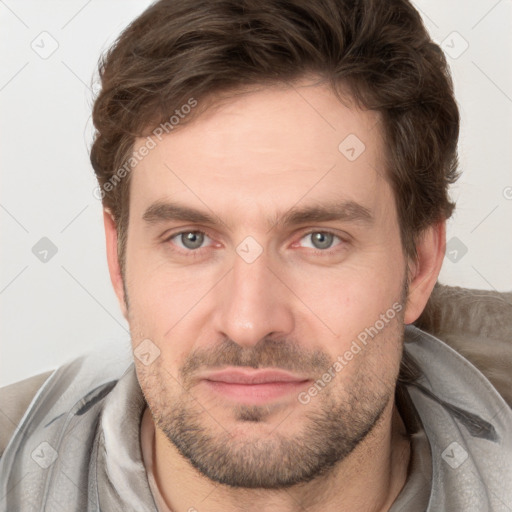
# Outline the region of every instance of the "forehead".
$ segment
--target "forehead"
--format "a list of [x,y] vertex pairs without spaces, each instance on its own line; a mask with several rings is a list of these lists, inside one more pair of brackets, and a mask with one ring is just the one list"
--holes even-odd
[[[156,145],[138,162],[132,173],[130,208],[141,219],[150,206],[172,201],[221,216],[221,212],[231,210],[231,221],[241,220],[245,214],[255,213],[266,225],[280,213],[294,207],[344,201],[359,204],[371,213],[385,205],[390,199],[390,189],[385,179],[384,152],[379,113],[372,111],[362,111],[340,101],[327,86],[299,83],[293,86],[264,88],[227,97],[187,123],[156,141]],[[148,142],[146,138],[136,140],[135,152]]]

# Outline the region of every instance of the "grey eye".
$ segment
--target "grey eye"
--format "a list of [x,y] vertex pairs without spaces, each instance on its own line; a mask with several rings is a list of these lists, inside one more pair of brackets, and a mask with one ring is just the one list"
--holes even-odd
[[306,242],[306,247],[319,250],[323,250],[330,249],[333,244],[333,240],[338,239],[339,243],[335,245],[338,245],[342,243],[342,239],[338,236],[333,233],[326,231],[311,231],[303,236],[301,240],[302,243]]
[[204,242],[205,234],[199,231],[192,231],[190,232],[184,232],[177,235],[179,240],[180,240],[185,248],[192,250],[200,248]]
[[320,249],[329,249],[333,242],[334,235],[329,233],[323,232],[314,232],[307,235],[311,237],[311,240],[315,248]]

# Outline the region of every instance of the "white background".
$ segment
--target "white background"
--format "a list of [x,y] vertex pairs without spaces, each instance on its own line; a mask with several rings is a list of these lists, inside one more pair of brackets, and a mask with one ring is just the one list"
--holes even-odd
[[[1,165],[0,214],[1,240],[0,281],[0,386],[55,367],[95,347],[118,345],[123,352],[129,350],[129,329],[121,314],[108,276],[100,202],[91,195],[96,183],[87,153],[91,138],[90,114],[93,95],[93,80],[99,55],[113,42],[122,29],[148,5],[149,1],[92,0],[52,1],[30,0],[0,0],[0,109],[0,161]],[[439,280],[444,284],[503,291],[512,290],[512,68],[512,0],[423,0],[415,2],[433,38],[445,48],[453,73],[462,119],[460,158],[463,175],[451,190],[458,209],[448,224],[448,249],[459,251],[446,256]],[[59,251],[45,263],[36,258],[31,248],[43,237],[49,238]],[[50,50],[58,44],[53,54],[44,59],[36,53]]]

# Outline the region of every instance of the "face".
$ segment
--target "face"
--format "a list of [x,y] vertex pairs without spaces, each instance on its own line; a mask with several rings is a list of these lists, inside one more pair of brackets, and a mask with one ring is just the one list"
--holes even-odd
[[[216,108],[207,110],[193,121],[166,136],[132,170],[125,285],[129,307],[127,314],[136,356],[144,348],[145,358],[135,357],[137,375],[159,433],[198,470],[211,479],[233,486],[277,488],[308,481],[322,474],[349,455],[378,425],[392,401],[401,356],[406,292],[406,261],[402,252],[393,194],[384,174],[384,148],[378,114],[343,105],[326,86],[302,82],[293,87],[264,88],[231,97]],[[254,369],[277,370],[282,373],[266,374]]]

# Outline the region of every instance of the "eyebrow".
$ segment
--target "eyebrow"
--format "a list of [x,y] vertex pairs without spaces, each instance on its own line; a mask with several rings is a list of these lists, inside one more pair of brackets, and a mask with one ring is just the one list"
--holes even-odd
[[[285,212],[281,216],[267,217],[266,222],[270,230],[276,225],[291,226],[307,223],[334,221],[355,222],[368,225],[373,224],[374,218],[369,208],[351,200],[347,200],[299,207],[296,206]],[[226,224],[217,216],[174,202],[157,201],[148,207],[145,211],[142,218],[147,224],[152,225],[164,222],[177,221],[211,225]]]

